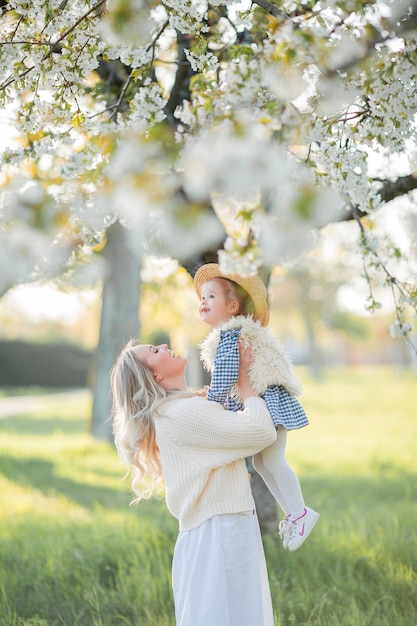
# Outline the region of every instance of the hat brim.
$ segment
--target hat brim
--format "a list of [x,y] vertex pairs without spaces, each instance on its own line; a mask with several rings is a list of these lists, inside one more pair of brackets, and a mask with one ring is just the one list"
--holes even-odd
[[234,273],[225,275],[221,272],[218,264],[214,263],[210,263],[202,266],[198,269],[194,277],[194,287],[199,299],[201,299],[201,293],[202,285],[208,281],[217,278],[222,278],[233,281],[242,287],[249,295],[253,301],[255,308],[254,319],[259,320],[263,326],[267,326],[269,319],[269,315],[268,296],[266,286],[258,275],[244,277]]

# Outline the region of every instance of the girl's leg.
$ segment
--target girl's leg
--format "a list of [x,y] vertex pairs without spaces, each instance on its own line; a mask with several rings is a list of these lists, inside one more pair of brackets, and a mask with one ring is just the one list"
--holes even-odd
[[277,431],[277,438],[275,442],[253,457],[253,464],[255,468],[262,477],[264,481],[286,516],[290,515],[294,518],[304,515],[305,505],[300,484],[297,476],[293,469],[288,465],[285,457],[285,453],[287,436],[287,430],[280,426]]
[[283,545],[291,551],[298,549],[304,542],[311,532],[320,516],[317,512],[305,506],[300,484],[297,476],[287,463],[285,457],[285,452],[287,433],[286,429],[280,427],[277,432],[277,440],[254,457],[253,464],[282,508],[285,514],[285,518],[280,524],[280,534],[283,538]]
[[288,506],[281,491],[278,486],[277,482],[272,474],[266,468],[263,461],[262,451],[253,456],[252,461],[253,466],[257,472],[262,478],[265,484],[280,507],[286,516],[290,515],[290,511]]

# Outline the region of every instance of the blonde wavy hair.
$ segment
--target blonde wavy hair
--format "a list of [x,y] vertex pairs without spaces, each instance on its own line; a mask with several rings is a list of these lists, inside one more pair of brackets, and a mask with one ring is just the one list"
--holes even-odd
[[111,371],[111,386],[113,399],[112,420],[114,439],[117,451],[120,458],[129,468],[132,474],[132,489],[136,496],[131,504],[150,498],[155,489],[161,487],[162,477],[162,466],[156,438],[154,420],[158,407],[172,392],[167,391],[155,381],[152,370],[141,362],[134,354],[133,349],[137,344],[134,340],[130,340],[123,349]]

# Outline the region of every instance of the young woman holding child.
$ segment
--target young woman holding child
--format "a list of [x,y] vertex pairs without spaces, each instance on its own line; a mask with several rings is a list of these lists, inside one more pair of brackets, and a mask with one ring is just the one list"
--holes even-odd
[[167,346],[139,345],[131,340],[121,352],[111,374],[113,401],[113,430],[118,454],[133,470],[132,485],[137,501],[150,496],[156,483],[162,478],[165,485],[167,506],[180,525],[173,558],[172,573],[176,626],[273,626],[273,612],[263,547],[244,457],[255,454],[275,441],[276,433],[265,402],[255,392],[249,380],[248,372],[252,359],[250,346],[238,341],[239,363],[236,384],[242,403],[242,409],[236,412],[225,410],[221,405],[187,389],[185,378],[186,359],[175,355]]

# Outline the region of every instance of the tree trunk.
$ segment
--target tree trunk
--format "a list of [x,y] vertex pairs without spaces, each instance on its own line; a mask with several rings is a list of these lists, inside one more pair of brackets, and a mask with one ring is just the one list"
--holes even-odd
[[301,311],[304,321],[307,335],[309,350],[309,365],[312,377],[316,380],[320,380],[322,375],[322,356],[320,348],[317,342],[311,315],[309,311],[308,303],[303,303],[301,307]]
[[120,351],[130,338],[137,338],[139,330],[139,305],[141,284],[140,277],[141,268],[140,247],[140,234],[126,229],[117,222],[107,230],[107,242],[103,252],[106,262],[106,274],[103,284],[101,317],[98,346],[95,355],[93,389],[93,403],[91,427],[91,433],[96,439],[112,440],[111,422],[110,420],[112,401],[110,390],[110,371]]

